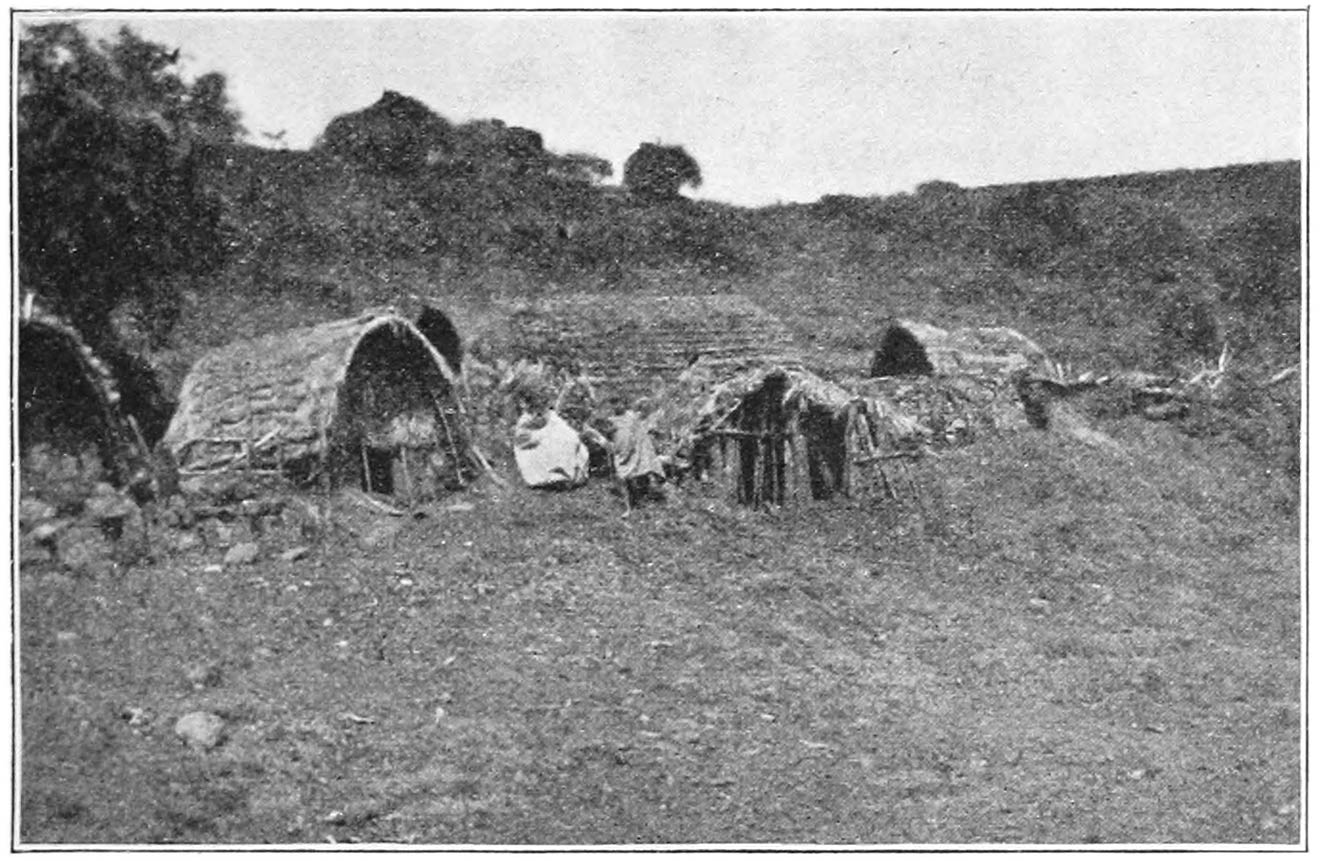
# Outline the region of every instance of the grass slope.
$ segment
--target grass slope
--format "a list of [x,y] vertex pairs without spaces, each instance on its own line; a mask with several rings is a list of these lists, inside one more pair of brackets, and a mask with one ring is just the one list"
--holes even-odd
[[[1272,508],[1267,477],[1241,467],[1241,453],[1137,421],[1106,425],[1124,453],[1099,452],[1040,432],[988,439],[928,461],[915,472],[921,506],[826,505],[768,516],[733,508],[690,487],[682,500],[620,519],[620,503],[600,485],[558,496],[488,487],[467,495],[472,511],[434,510],[373,551],[360,550],[346,532],[331,537],[307,560],[212,572],[219,549],[164,559],[114,580],[79,582],[37,561],[21,568],[22,840],[37,842],[371,842],[543,844],[686,843],[1276,843],[1299,839],[1299,635],[1298,525]],[[229,741],[208,755],[183,749],[169,731],[176,716],[203,707],[229,719]],[[222,667],[218,686],[193,690],[182,668],[199,659]],[[369,532],[373,515],[342,509],[341,524]],[[134,727],[123,716],[146,708],[154,719]]]

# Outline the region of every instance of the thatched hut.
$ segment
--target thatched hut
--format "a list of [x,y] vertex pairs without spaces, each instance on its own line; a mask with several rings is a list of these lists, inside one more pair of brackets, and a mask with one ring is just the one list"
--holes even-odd
[[1024,335],[1009,327],[979,327],[948,330],[911,320],[894,320],[888,327],[872,360],[868,376],[872,378],[919,375],[940,375],[1001,376],[1007,378],[1015,372],[1024,369],[1050,373],[1050,362],[1044,351]]
[[164,439],[185,475],[236,470],[279,472],[301,484],[355,487],[414,500],[429,498],[442,488],[462,485],[470,475],[470,452],[451,366],[411,322],[387,310],[231,344],[203,355],[184,380],[178,409]]
[[726,374],[760,366],[801,367],[801,357],[787,328],[779,320],[743,296],[734,294],[673,296],[590,294],[574,294],[546,298],[508,306],[507,344],[501,345],[511,358],[543,361],[574,374],[584,374],[606,398],[615,394],[631,401],[655,391],[658,384],[673,381],[699,358]]
[[917,454],[904,438],[914,425],[881,399],[859,397],[802,369],[771,366],[751,369],[713,383],[707,368],[699,365],[681,381],[690,393],[686,403],[680,398],[667,399],[673,406],[658,413],[657,421],[664,445],[699,478],[726,484],[733,499],[749,506],[798,504],[843,495],[863,495],[879,490],[894,492],[885,470],[887,464]]
[[41,310],[28,299],[20,311],[18,330],[18,389],[17,394],[20,458],[24,461],[39,448],[57,456],[96,461],[83,466],[120,487],[129,484],[148,465],[149,457],[144,443],[121,406],[121,396],[114,376],[70,324]]
[[868,396],[884,397],[918,420],[930,446],[962,445],[986,432],[1027,428],[1028,422],[1015,380],[1024,374],[1048,377],[1058,373],[1043,350],[1026,336],[1008,327],[980,327],[949,330],[909,320],[895,320],[889,325],[872,360],[868,379],[858,382],[857,389]]

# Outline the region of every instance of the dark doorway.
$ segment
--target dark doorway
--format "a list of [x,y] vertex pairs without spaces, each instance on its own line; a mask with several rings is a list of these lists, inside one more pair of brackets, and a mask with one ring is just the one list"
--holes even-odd
[[446,360],[452,370],[456,373],[461,372],[462,354],[462,340],[457,330],[447,315],[431,306],[425,306],[416,322],[417,328]]
[[892,326],[887,332],[880,348],[875,354],[869,373],[869,377],[882,377],[912,375],[930,375],[935,371],[924,348],[910,332],[898,326]]

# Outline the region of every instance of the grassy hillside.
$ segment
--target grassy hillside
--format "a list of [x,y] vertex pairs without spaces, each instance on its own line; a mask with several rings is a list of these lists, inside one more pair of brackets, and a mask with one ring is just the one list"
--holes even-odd
[[[1299,165],[1284,163],[971,189],[930,182],[913,194],[864,199],[830,195],[817,203],[748,210],[703,201],[644,206],[613,188],[573,179],[487,170],[470,175],[381,173],[323,152],[273,152],[241,147],[218,156],[209,178],[225,199],[232,238],[228,269],[195,285],[197,302],[211,313],[211,293],[299,302],[311,316],[346,312],[417,289],[435,293],[462,305],[499,294],[567,290],[743,291],[766,303],[822,350],[824,364],[859,367],[886,316],[902,315],[947,322],[992,322],[1019,326],[1064,360],[1100,369],[1168,366],[1217,353],[1225,340],[1247,363],[1284,364],[1299,350]],[[1180,312],[1210,319],[1209,332],[1181,333]],[[181,345],[215,340],[195,325],[179,333]]]
[[[202,547],[114,577],[86,583],[35,560],[22,567],[23,840],[42,842],[352,842],[592,844],[633,843],[1289,843],[1299,839],[1299,565],[1296,523],[1272,507],[1268,478],[1236,467],[1237,448],[1179,437],[1164,427],[1133,419],[1102,425],[1128,453],[1103,453],[1045,433],[989,438],[926,463],[914,475],[923,503],[903,508],[846,503],[772,514],[739,510],[689,487],[682,500],[624,520],[603,484],[555,495],[486,485],[394,525],[384,541],[380,516],[340,501],[334,531],[306,560],[208,570],[223,549]],[[171,737],[174,719],[199,708],[224,717],[229,740],[210,754],[188,750]],[[272,555],[297,536],[264,535]],[[194,685],[194,665],[213,667]]]
[[[1283,163],[970,189],[934,182],[902,195],[747,209],[707,202],[641,203],[578,168],[592,162],[545,153],[534,133],[489,122],[456,127],[394,101],[436,137],[382,135],[376,113],[339,127],[342,143],[310,152],[216,149],[202,178],[222,200],[229,248],[224,270],[191,281],[172,343],[152,356],[172,385],[206,347],[425,295],[442,299],[468,336],[490,321],[492,299],[567,291],[744,292],[781,316],[807,346],[811,364],[831,377],[863,374],[887,317],[1017,327],[1078,370],[1189,368],[1231,346],[1231,371],[1219,402],[1198,404],[1182,422],[1156,423],[1087,404],[1087,420],[1116,443],[1103,449],[1040,430],[988,434],[913,464],[905,503],[850,499],[768,512],[741,509],[694,481],[628,517],[606,481],[561,494],[483,481],[407,517],[391,518],[347,495],[290,497],[284,515],[241,521],[159,532],[145,562],[112,576],[73,575],[30,545],[18,573],[23,841],[46,843],[430,843],[434,844],[795,843],[1297,843],[1300,839],[1299,391],[1296,380],[1266,393],[1261,380],[1300,359],[1299,164]],[[177,718],[200,709],[224,719],[225,741],[208,752],[183,747],[172,731]],[[252,564],[218,564],[239,537],[259,545]]]

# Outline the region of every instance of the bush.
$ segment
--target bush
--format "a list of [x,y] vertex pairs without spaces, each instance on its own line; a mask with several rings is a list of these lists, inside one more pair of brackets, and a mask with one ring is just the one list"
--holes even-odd
[[377,102],[363,110],[338,116],[331,121],[318,140],[316,147],[374,171],[398,173],[413,173],[425,167],[433,150],[449,149],[453,132],[449,123],[418,100],[387,90]]
[[1080,219],[1077,196],[1072,190],[1045,184],[1028,184],[1011,191],[993,205],[982,224],[984,246],[1007,264],[1018,268],[1041,267],[1066,248],[1080,243],[1085,235]]
[[1212,299],[1203,291],[1181,287],[1165,299],[1156,319],[1156,333],[1159,340],[1157,354],[1166,364],[1172,364],[1182,358],[1191,357],[1212,360],[1219,355],[1223,342],[1221,329]]
[[1173,209],[1133,195],[1100,192],[1083,201],[1079,209],[1079,225],[1086,239],[1087,254],[1078,261],[1093,272],[1121,271],[1143,278],[1159,278],[1165,273],[1179,273],[1203,268],[1207,257],[1205,248],[1192,230]]

